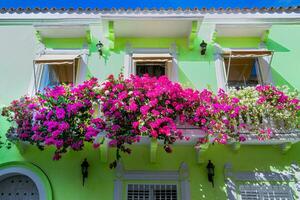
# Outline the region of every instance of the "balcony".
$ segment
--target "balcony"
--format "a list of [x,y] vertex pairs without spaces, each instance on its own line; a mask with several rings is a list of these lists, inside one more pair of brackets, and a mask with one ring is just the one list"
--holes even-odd
[[95,78],[89,80],[78,86],[72,86],[64,85],[49,89],[32,97],[24,97],[15,101],[3,110],[2,115],[8,118],[13,123],[7,134],[8,138],[15,142],[26,142],[36,145],[40,148],[51,146],[57,148],[53,159],[58,160],[69,148],[78,151],[84,148],[85,143],[93,143],[95,148],[100,147],[101,154],[104,161],[107,160],[107,147],[117,148],[117,161],[120,157],[120,152],[131,153],[130,145],[135,143],[142,144],[150,144],[151,162],[155,162],[158,144],[164,145],[165,151],[171,153],[173,144],[196,146],[198,160],[201,164],[201,156],[212,143],[231,144],[234,150],[239,149],[241,144],[254,145],[260,145],[276,144],[281,146],[284,153],[290,149],[292,144],[299,141],[300,135],[298,128],[300,102],[297,97],[297,93],[267,85],[263,86],[249,87],[243,89],[226,92],[221,90],[215,94],[211,91],[205,90],[200,91],[182,87],[180,84],[170,81],[167,77],[133,76],[124,80],[121,74],[118,78],[111,76],[101,86]]

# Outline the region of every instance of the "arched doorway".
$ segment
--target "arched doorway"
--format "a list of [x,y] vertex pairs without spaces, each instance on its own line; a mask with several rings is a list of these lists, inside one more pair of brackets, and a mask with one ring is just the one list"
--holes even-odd
[[12,199],[16,200],[20,199],[25,200],[39,200],[39,193],[37,187],[33,181],[28,176],[22,175],[18,174],[20,175],[15,175],[9,176],[1,180],[0,181],[0,199]]

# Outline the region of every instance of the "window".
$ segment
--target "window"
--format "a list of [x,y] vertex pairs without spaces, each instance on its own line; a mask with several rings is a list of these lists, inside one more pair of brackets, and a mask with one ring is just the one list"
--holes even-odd
[[225,70],[227,81],[227,86],[230,87],[241,88],[239,87],[255,86],[259,84],[262,84],[263,82],[261,75],[260,67],[257,58],[224,58]]
[[142,75],[147,74],[152,77],[159,77],[165,75],[166,75],[166,63],[162,62],[137,62],[136,65],[136,75],[140,76],[144,76]]
[[170,78],[172,77],[171,73],[173,64],[172,61],[172,56],[169,54],[165,54],[161,53],[163,54],[133,54],[132,58],[134,70],[133,71],[135,75],[141,76],[145,74],[147,74],[152,77],[159,77],[165,75],[169,77]]
[[227,88],[241,88],[251,86],[255,86],[259,84],[262,85],[268,82],[269,70],[265,68],[269,68],[268,64],[266,64],[262,58],[272,55],[272,51],[244,51],[240,50],[240,51],[234,50],[236,51],[231,51],[223,54],[224,70],[225,84]]
[[[121,162],[119,162],[116,169],[116,177],[114,183],[114,200],[119,200],[125,197],[129,200],[175,200],[179,199],[186,200],[191,200],[190,193],[189,170],[187,164],[183,162],[180,166],[178,170],[166,171],[151,171],[129,170],[125,170]],[[135,182],[138,181],[138,183]]]
[[163,184],[128,184],[127,189],[127,200],[177,200],[177,185]]
[[288,185],[240,185],[239,190],[240,188],[240,199],[243,200],[291,200],[293,199],[291,189]]
[[43,91],[47,87],[54,87],[58,85],[65,84],[76,84],[76,79],[79,69],[80,55],[42,55],[36,59],[34,63],[35,63],[34,69],[35,81],[34,79],[35,85],[35,91]]
[[71,64],[58,64],[54,65],[49,64],[45,64],[41,66],[42,68],[41,82],[40,82],[39,86],[39,90],[43,90],[44,87],[52,87],[63,84],[71,84],[75,83],[75,81],[73,75],[74,73],[76,77],[76,71],[77,66],[73,67],[73,65]]
[[132,74],[140,76],[147,74],[150,76],[154,77],[167,76],[171,81],[178,82],[178,68],[176,56],[176,53],[171,53],[169,49],[132,49],[133,53],[129,53],[125,55],[124,66],[124,74],[126,79]]

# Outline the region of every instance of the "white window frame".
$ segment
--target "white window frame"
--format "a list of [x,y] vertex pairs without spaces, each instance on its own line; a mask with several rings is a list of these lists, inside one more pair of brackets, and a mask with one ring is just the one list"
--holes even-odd
[[[179,167],[178,171],[145,171],[129,170],[125,170],[123,164],[119,161],[115,170],[114,191],[114,200],[119,200],[123,199],[123,194],[124,190],[123,189],[124,182],[129,182],[134,183],[134,181],[138,181],[140,184],[143,180],[145,184],[150,181],[152,182],[156,182],[160,183],[162,181],[172,182],[172,184],[177,183],[177,189],[178,197],[183,200],[190,200],[190,190],[189,171],[187,163],[181,163],[180,167]],[[126,189],[126,195],[127,193],[127,187]],[[126,197],[127,199],[127,194]]]
[[[258,49],[248,48],[224,48],[216,47],[215,61],[216,75],[217,79],[218,87],[226,91],[228,90],[226,79],[226,69],[223,56],[222,55],[223,52],[238,51],[253,51],[251,50],[259,51],[263,51],[267,49],[263,48]],[[269,84],[273,84],[271,71],[271,67],[272,55],[270,56],[266,56],[257,58],[260,74],[257,75],[259,76],[261,75],[261,77],[257,77],[263,81],[263,83]]]
[[133,57],[132,59],[133,54],[170,54],[172,57],[172,65],[170,69],[166,69],[166,74],[170,80],[174,82],[178,82],[178,68],[177,51],[175,43],[171,48],[167,49],[161,48],[134,48],[136,49],[131,48],[131,45],[127,45],[124,60],[124,76],[125,78],[129,78],[131,74],[135,74],[135,65]]
[[[87,67],[88,61],[89,50],[87,49],[44,49],[36,55],[37,57],[44,54],[55,55],[74,55],[76,54],[80,56],[77,72],[75,79],[75,85],[82,83],[86,80]],[[36,90],[36,88],[35,88],[37,84],[34,82],[39,78],[35,77],[37,73],[36,66],[35,62],[33,60],[33,69],[32,76],[28,90],[28,94],[31,96],[33,96],[35,94]]]

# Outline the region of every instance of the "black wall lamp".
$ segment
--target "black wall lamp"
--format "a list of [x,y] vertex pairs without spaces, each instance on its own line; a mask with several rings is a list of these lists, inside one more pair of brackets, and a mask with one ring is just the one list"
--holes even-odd
[[212,183],[212,187],[214,187],[214,173],[215,175],[214,170],[215,166],[214,165],[211,161],[212,160],[209,160],[207,166],[208,180],[208,181]]
[[86,158],[85,158],[81,165],[82,178],[83,182],[83,185],[84,187],[85,179],[88,178],[88,170],[89,164]]
[[200,53],[201,51],[201,55],[205,55],[207,47],[207,42],[206,44],[204,40],[202,40],[202,42],[200,44],[200,51],[201,49]]
[[104,55],[103,54],[103,46],[104,46],[102,42],[100,40],[96,45],[98,51],[100,56]]

